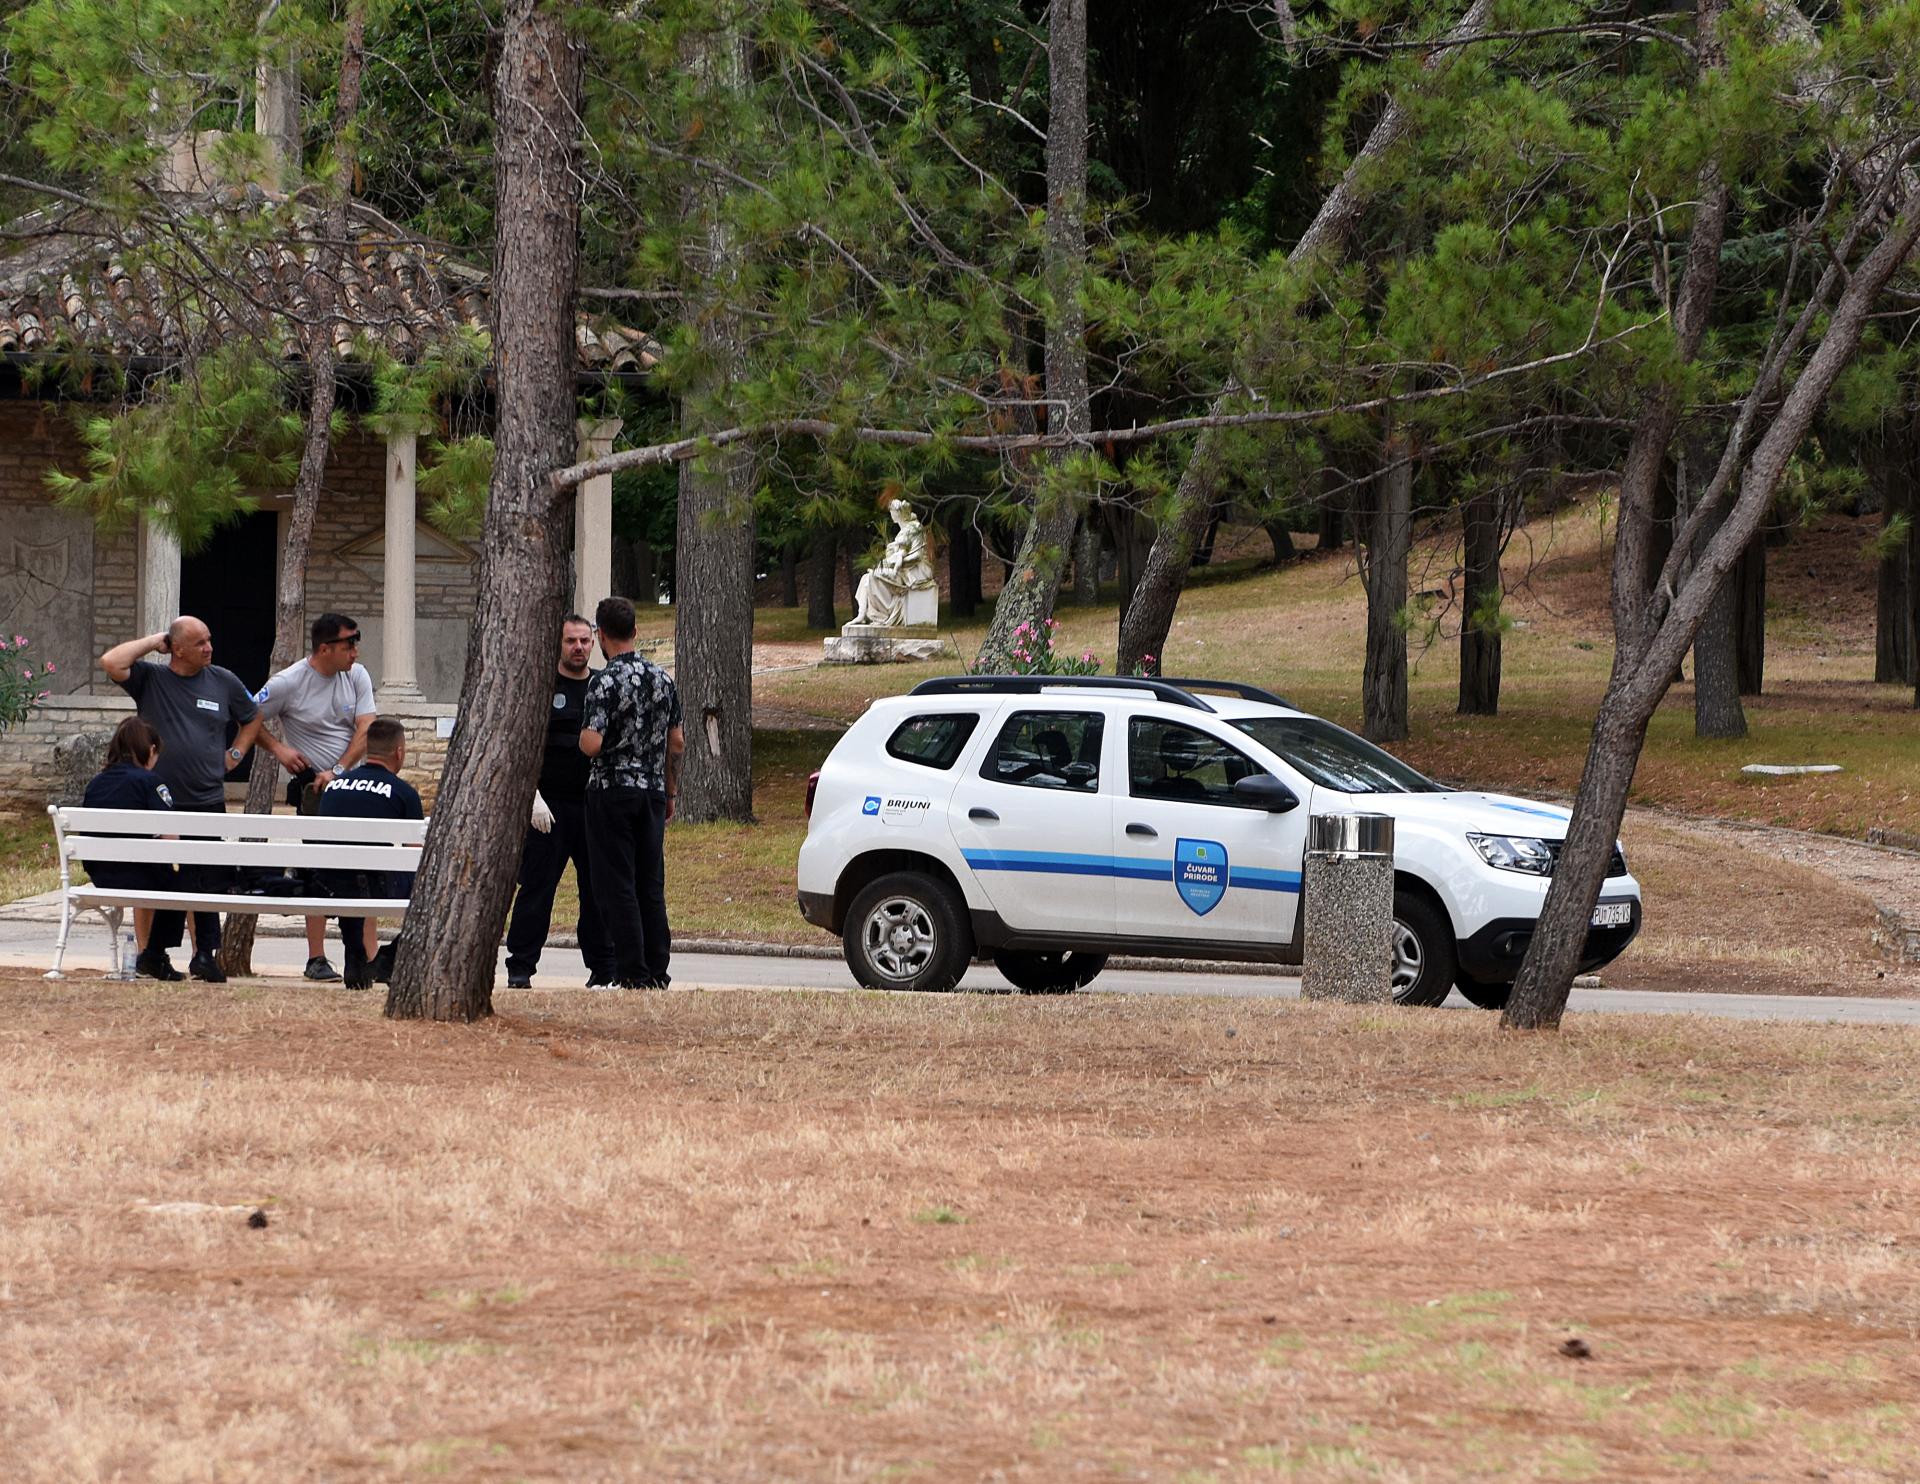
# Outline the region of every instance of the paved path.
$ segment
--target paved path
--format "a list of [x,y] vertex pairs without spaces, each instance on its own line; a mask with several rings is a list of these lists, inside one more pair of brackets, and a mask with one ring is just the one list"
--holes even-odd
[[[1771,1019],[1920,1026],[1920,1001],[1858,997],[1778,996],[1602,990],[1575,990],[1569,1004],[1574,1011],[1702,1015],[1730,1019]],[[676,989],[738,989],[853,990],[850,972],[837,958],[782,956],[748,953],[685,952],[674,955],[673,974]],[[1104,973],[1085,993],[1184,995],[1235,998],[1290,998],[1298,996],[1298,978],[1282,974],[1118,969]],[[43,971],[50,962],[55,924],[23,918],[16,908],[0,919],[0,965]],[[305,961],[304,942],[297,937],[276,937],[258,939],[254,962],[265,977],[296,977]],[[76,923],[67,966],[75,971],[100,973],[108,966],[104,930],[97,919]],[[574,948],[550,947],[534,984],[542,990],[581,989],[585,979],[583,962]],[[1008,984],[990,967],[975,966],[961,983],[964,990],[1005,991]],[[1453,1009],[1470,1009],[1456,994],[1448,1002]],[[504,952],[498,984],[505,994]],[[176,966],[184,967],[184,954],[175,954]]]

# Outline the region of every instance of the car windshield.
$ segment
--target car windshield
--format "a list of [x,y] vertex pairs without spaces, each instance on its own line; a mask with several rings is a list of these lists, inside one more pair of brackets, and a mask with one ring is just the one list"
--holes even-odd
[[1302,716],[1238,718],[1234,724],[1318,785],[1347,793],[1424,793],[1445,791],[1441,786],[1363,738],[1323,720]]

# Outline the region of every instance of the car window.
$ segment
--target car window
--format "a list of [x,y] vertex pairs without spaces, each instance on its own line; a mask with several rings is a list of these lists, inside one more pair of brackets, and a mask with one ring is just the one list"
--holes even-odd
[[1318,785],[1348,793],[1420,793],[1445,791],[1439,785],[1385,751],[1354,734],[1318,718],[1304,716],[1268,717],[1239,718],[1234,724]]
[[980,716],[971,712],[951,712],[910,717],[897,728],[886,744],[886,753],[900,760],[942,770],[951,768],[977,725]]
[[1100,756],[1104,717],[1099,713],[1076,713],[1052,711],[1022,711],[1013,713],[1004,724],[981,769],[982,776],[992,781],[1049,789],[1091,793],[1098,791]]
[[1230,745],[1206,733],[1180,723],[1149,717],[1132,717],[1128,729],[1129,787],[1132,796],[1250,808],[1233,794],[1233,785],[1241,779],[1266,772],[1264,768]]

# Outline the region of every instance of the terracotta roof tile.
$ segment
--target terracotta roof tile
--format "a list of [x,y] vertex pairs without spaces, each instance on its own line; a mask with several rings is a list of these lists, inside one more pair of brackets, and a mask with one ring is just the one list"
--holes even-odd
[[[41,212],[11,224],[22,244],[0,260],[0,353],[42,353],[80,349],[111,357],[178,358],[228,335],[256,333],[283,312],[302,313],[310,306],[305,276],[322,254],[314,239],[264,241],[244,248],[218,295],[184,299],[168,288],[169,276],[145,258],[185,254],[185,245],[155,236],[136,238],[113,232],[95,214]],[[343,257],[343,289],[349,315],[335,336],[336,354],[350,360],[355,338],[368,335],[404,361],[456,331],[488,329],[486,276],[442,247],[410,235],[362,203],[350,209],[350,249]],[[661,347],[644,333],[597,315],[578,318],[576,339],[582,370],[639,371],[657,364]],[[267,212],[289,210],[289,202],[251,187],[197,206],[267,220]],[[317,212],[295,208],[303,232],[317,227]]]

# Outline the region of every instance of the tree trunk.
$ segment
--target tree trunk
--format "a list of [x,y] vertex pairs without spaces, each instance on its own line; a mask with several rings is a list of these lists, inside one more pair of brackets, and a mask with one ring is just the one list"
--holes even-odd
[[1766,556],[1770,535],[1763,531],[1749,543],[1731,581],[1735,588],[1736,638],[1735,654],[1738,693],[1742,696],[1757,696],[1763,693],[1765,654]]
[[1322,551],[1336,550],[1344,546],[1346,538],[1347,495],[1343,492],[1328,491],[1322,495],[1317,505],[1318,521],[1318,549]]
[[1082,516],[1074,543],[1074,574],[1073,593],[1075,603],[1080,606],[1095,606],[1099,600],[1099,562],[1101,550],[1100,523],[1097,510],[1090,507]]
[[[1745,737],[1748,730],[1739,694],[1737,648],[1738,602],[1737,581],[1730,576],[1715,592],[1694,642],[1695,728],[1697,737],[1728,739]],[[1704,530],[1708,540],[1720,529],[1723,518],[1709,521]]]
[[799,543],[796,538],[786,543],[780,550],[779,563],[781,598],[781,606],[787,608],[799,607],[798,585]]
[[836,576],[835,557],[838,545],[838,536],[832,528],[823,527],[814,533],[808,566],[808,626],[813,629],[832,630],[838,627],[834,602],[834,593]]
[[575,452],[575,294],[579,253],[579,113],[583,59],[558,9],[536,0],[504,0],[494,87],[496,196],[515,207],[497,216],[492,307],[496,400],[495,453],[460,709],[410,908],[402,926],[386,1012],[391,1017],[470,1021],[490,1015],[496,960],[537,779],[553,665],[553,635],[568,604],[574,491],[555,489],[548,476],[571,462]]
[[1501,605],[1503,598],[1500,503],[1498,496],[1487,490],[1473,494],[1462,506],[1463,538],[1463,584],[1457,712],[1466,715],[1497,715],[1501,680]]
[[971,511],[965,503],[957,503],[949,514],[947,552],[949,579],[949,613],[953,619],[971,619],[982,601],[982,545],[979,533],[974,525]]
[[[1087,184],[1087,0],[1052,0],[1048,46],[1050,81],[1047,145],[1047,202],[1044,255],[1049,304],[1046,326],[1045,367],[1050,430],[1078,437],[1092,430],[1083,295],[1087,261],[1085,207]],[[1021,626],[1039,627],[1053,613],[1073,534],[1084,504],[1055,479],[1042,479],[1010,578],[998,597],[989,630],[974,663],[976,671],[995,672],[1008,668]],[[1056,476],[1071,453],[1065,450],[1051,462]]]
[[1876,683],[1911,684],[1916,683],[1914,619],[1908,579],[1912,563],[1913,470],[1908,457],[1912,450],[1903,440],[1896,447],[1901,456],[1885,461],[1877,481],[1881,489],[1883,531],[1905,517],[1908,524],[1906,537],[1882,555],[1878,563],[1874,679]]
[[1277,567],[1286,566],[1300,555],[1293,542],[1291,531],[1284,518],[1274,517],[1263,522],[1262,526],[1272,545],[1271,566]]
[[1366,649],[1363,676],[1363,733],[1374,742],[1402,740],[1408,736],[1408,667],[1406,629],[1413,465],[1404,439],[1389,432],[1382,445],[1384,468],[1370,486],[1364,570],[1366,597]]
[[[364,57],[365,2],[358,0],[346,14],[336,97],[335,147],[339,176],[329,192],[325,214],[326,245],[317,255],[304,286],[310,304],[323,312],[299,333],[309,381],[303,445],[278,572],[274,638],[270,653],[269,676],[291,665],[307,648],[306,577],[331,443],[331,423],[337,392],[333,337],[339,310],[340,259],[347,228],[347,183],[352,177],[349,133],[359,108]],[[246,912],[227,917],[218,963],[229,976],[251,975],[258,916]],[[279,766],[265,748],[256,749],[244,812],[270,815],[278,792]],[[297,150],[289,168],[298,168]]]
[[[1647,726],[1680,658],[1697,634],[1715,592],[1758,532],[1794,454],[1835,381],[1855,357],[1866,322],[1888,281],[1909,257],[1920,234],[1920,192],[1907,194],[1870,249],[1846,271],[1833,266],[1822,276],[1822,286],[1845,284],[1825,318],[1825,334],[1786,390],[1749,457],[1723,525],[1662,609],[1648,613],[1644,595],[1624,592],[1639,572],[1640,544],[1616,547],[1614,673],[1596,720],[1594,738],[1562,854],[1504,1015],[1505,1025],[1530,1028],[1558,1025],[1565,1006]],[[1717,274],[1718,242],[1691,245],[1684,304],[1693,299],[1695,262],[1710,256]],[[1693,354],[1685,329],[1697,312],[1703,324],[1712,293],[1676,316],[1687,358]],[[1742,413],[1751,413],[1781,385],[1761,379]],[[1623,481],[1622,530],[1631,514]]]
[[[675,666],[687,741],[677,815],[687,823],[752,820],[752,643],[755,553],[752,454],[737,444],[680,464],[677,528]],[[691,381],[683,408],[693,409],[685,433],[701,433],[700,419],[713,416],[744,357],[744,335],[737,318],[722,306],[740,270],[740,252],[720,214],[717,184],[690,188],[683,213],[689,236],[682,256],[692,282],[705,287],[707,300],[695,319],[703,339],[701,362],[707,369]],[[689,65],[720,92],[740,92],[746,79],[745,40],[734,30],[698,40]]]

